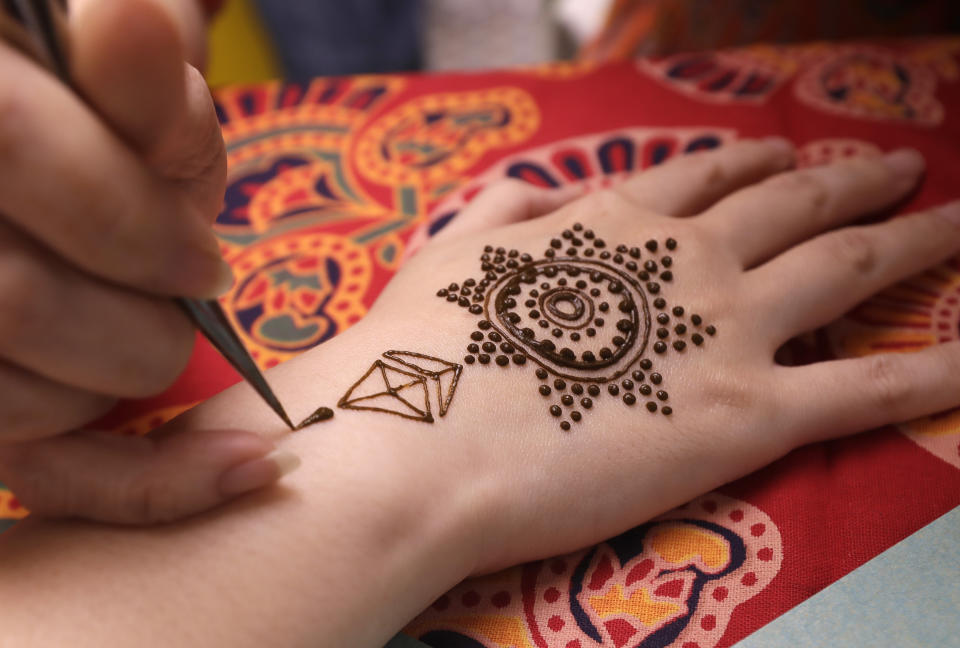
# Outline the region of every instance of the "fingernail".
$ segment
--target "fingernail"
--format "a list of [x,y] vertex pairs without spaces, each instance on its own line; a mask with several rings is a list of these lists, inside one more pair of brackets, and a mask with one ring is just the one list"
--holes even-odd
[[881,158],[884,163],[895,175],[913,178],[920,174],[925,166],[925,161],[922,155],[914,149],[910,149],[904,148],[888,153]]
[[221,495],[225,497],[232,497],[270,485],[297,468],[301,462],[299,456],[286,450],[275,450],[267,455],[230,468],[221,475],[218,485]]

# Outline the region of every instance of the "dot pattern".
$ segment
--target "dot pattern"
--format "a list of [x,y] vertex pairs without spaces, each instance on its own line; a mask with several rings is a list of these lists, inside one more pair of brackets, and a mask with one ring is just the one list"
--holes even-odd
[[716,326],[705,324],[701,315],[669,302],[664,294],[676,280],[676,239],[648,240],[641,246],[618,245],[611,251],[604,239],[578,222],[551,239],[541,257],[487,244],[479,258],[481,275],[439,289],[435,295],[479,318],[465,345],[464,362],[508,369],[532,363],[547,413],[567,432],[602,400],[616,400],[629,409],[670,417],[675,411],[661,373],[652,370],[663,355],[700,350],[708,338],[717,335]]
[[[425,637],[428,631],[441,629],[472,638],[480,625],[488,629],[486,636],[516,628],[516,620],[522,618],[530,636],[540,636],[550,648],[627,647],[651,644],[653,635],[667,636],[669,646],[688,648],[708,648],[717,645],[740,606],[764,590],[779,573],[783,559],[782,538],[768,515],[747,503],[716,493],[708,493],[616,538],[612,541],[530,565],[525,568],[467,580],[440,598],[410,626],[415,636]],[[677,609],[641,625],[636,614],[616,614],[617,624],[597,623],[592,602],[601,597],[614,601],[627,600],[644,590],[656,601],[676,603]],[[705,564],[702,550],[709,550],[715,559]]]

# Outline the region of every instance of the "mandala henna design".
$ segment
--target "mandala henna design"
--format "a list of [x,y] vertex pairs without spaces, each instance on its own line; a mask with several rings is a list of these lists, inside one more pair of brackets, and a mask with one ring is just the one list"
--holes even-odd
[[654,358],[670,352],[684,353],[689,343],[699,348],[717,329],[704,323],[700,314],[688,314],[683,306],[669,304],[662,293],[674,279],[674,239],[646,241],[644,248],[621,245],[610,251],[604,240],[578,223],[552,240],[541,258],[487,245],[480,259],[483,277],[453,284],[439,290],[436,295],[481,317],[466,346],[465,364],[494,364],[502,368],[535,363],[540,395],[557,400],[547,408],[551,416],[561,418],[560,427],[566,431],[582,419],[604,392],[631,407],[642,401],[649,412],[674,413],[661,373],[655,371]]
[[441,417],[446,414],[452,401],[463,365],[415,352],[390,350],[382,354],[385,359],[398,363],[399,367],[377,359],[362,377],[352,385],[338,403],[339,408],[382,412],[428,423],[434,423],[431,404],[431,392],[435,393],[436,410]]

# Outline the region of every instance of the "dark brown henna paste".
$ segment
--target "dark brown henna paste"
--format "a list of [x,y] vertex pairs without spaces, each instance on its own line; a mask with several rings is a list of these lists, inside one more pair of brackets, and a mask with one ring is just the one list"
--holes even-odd
[[[548,402],[550,416],[563,418],[559,424],[564,431],[583,418],[583,410],[591,409],[602,392],[598,384],[605,384],[608,394],[630,407],[642,400],[649,411],[672,415],[673,407],[657,405],[668,400],[668,391],[651,387],[664,381],[660,373],[644,374],[655,366],[651,358],[672,352],[683,353],[703,345],[706,338],[699,331],[703,321],[696,313],[684,322],[686,310],[680,305],[670,305],[663,295],[676,279],[676,258],[656,254],[661,248],[657,240],[646,241],[642,247],[618,245],[612,255],[603,239],[579,223],[552,239],[541,258],[487,245],[480,259],[482,278],[463,281],[470,289],[469,313],[481,316],[466,348],[465,364],[492,364],[503,368],[523,364],[528,360],[536,364],[535,373],[540,382],[538,391]],[[451,284],[436,294],[463,307],[458,298],[449,298],[459,286]],[[673,253],[678,247],[677,240],[667,238],[662,246]],[[701,330],[709,336],[716,335],[716,327],[709,325]],[[689,336],[690,347],[685,339],[691,326],[699,330]],[[576,399],[585,391],[591,398]],[[572,394],[566,393],[568,380]]]
[[438,415],[442,417],[446,414],[452,401],[463,365],[416,352],[391,350],[383,353],[383,357],[401,366],[396,366],[377,359],[365,374],[352,385],[338,403],[339,408],[381,412],[429,423],[434,422],[431,394],[435,395],[433,400]]
[[299,430],[313,424],[331,419],[334,415],[334,411],[330,408],[325,406],[317,409],[297,425],[295,426],[294,430]]

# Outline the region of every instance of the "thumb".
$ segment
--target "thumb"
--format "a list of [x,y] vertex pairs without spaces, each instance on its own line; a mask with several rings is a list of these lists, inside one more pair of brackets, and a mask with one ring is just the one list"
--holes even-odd
[[0,478],[33,514],[55,517],[78,517],[119,524],[148,524],[172,521],[209,509],[238,495],[273,483],[299,465],[299,457],[289,452],[277,450],[271,441],[249,432],[220,430],[191,431],[177,429],[143,437],[124,437],[101,432],[80,432],[22,444],[0,447]]

